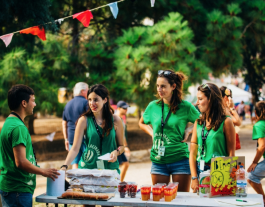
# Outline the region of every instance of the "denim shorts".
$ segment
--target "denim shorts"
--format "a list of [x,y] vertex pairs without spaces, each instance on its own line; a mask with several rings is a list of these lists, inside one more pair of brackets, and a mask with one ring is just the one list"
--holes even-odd
[[260,182],[264,177],[265,179],[265,158],[264,160],[258,163],[254,170],[255,171],[253,171],[249,173],[248,174],[248,179],[255,183],[259,184],[262,182]]
[[125,162],[129,162],[128,161],[124,153],[122,153],[122,154],[118,156],[118,160],[119,164],[120,165]]
[[[86,148],[85,142],[83,141],[82,143],[78,154],[72,162],[71,165],[76,164],[78,164],[80,160],[82,155]],[[69,144],[69,151],[71,149],[73,145]]]
[[190,175],[191,174],[190,169],[189,163],[189,159],[184,159],[177,162],[166,164],[159,164],[152,162],[151,173],[152,174],[157,174],[162,175],[169,176],[173,174],[186,174]]
[[32,203],[33,195],[31,193],[27,193],[9,192],[5,192],[1,190],[0,189],[0,193],[2,205],[4,207],[32,207]]

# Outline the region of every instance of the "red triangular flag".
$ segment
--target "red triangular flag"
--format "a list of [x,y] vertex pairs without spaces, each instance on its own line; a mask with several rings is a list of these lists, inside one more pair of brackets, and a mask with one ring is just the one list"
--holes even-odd
[[87,11],[81,12],[73,15],[73,19],[77,18],[85,27],[88,27],[91,19],[93,19],[93,17],[92,13],[88,10]]
[[33,26],[35,27],[31,27],[20,31],[20,33],[28,34],[37,35],[40,39],[45,40],[46,40],[46,37],[44,28],[41,29],[37,26]]

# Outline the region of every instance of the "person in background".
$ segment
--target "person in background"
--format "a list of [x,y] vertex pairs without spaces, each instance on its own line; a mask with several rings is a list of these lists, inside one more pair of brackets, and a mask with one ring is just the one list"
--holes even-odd
[[253,119],[254,119],[253,115],[253,111],[254,105],[253,106],[253,101],[252,99],[249,105],[249,109],[251,122],[253,125]]
[[189,161],[191,170],[192,180],[191,187],[194,193],[199,189],[199,183],[198,179],[200,172],[210,169],[211,158],[222,156],[235,156],[235,143],[236,139],[235,130],[233,123],[230,117],[226,116],[223,105],[223,101],[221,92],[219,88],[215,85],[210,83],[206,83],[198,87],[197,98],[198,98],[197,103],[201,113],[201,117],[195,122],[193,130],[190,148],[190,154]]
[[56,169],[43,169],[38,167],[30,135],[28,130],[24,123],[24,118],[33,114],[33,110],[36,105],[34,93],[33,89],[25,85],[18,84],[20,85],[14,85],[8,92],[8,105],[11,112],[9,116],[7,117],[1,130],[0,139],[0,168],[1,172],[0,177],[0,192],[2,204],[3,207],[15,206],[28,207],[32,207],[33,194],[36,187],[36,174],[48,177],[54,180],[60,175]]
[[241,121],[245,119],[245,106],[244,101],[240,101],[242,102],[237,106],[237,110],[240,117]]
[[225,86],[222,86],[220,89],[222,94],[223,102],[225,113],[227,116],[231,117],[232,120],[234,125],[236,126],[240,126],[241,124],[241,120],[234,107],[234,104],[232,98],[232,91]]
[[[120,117],[115,114],[113,109],[110,105],[109,100],[109,94],[108,90],[103,84],[97,84],[90,87],[87,94],[88,101],[89,105],[89,109],[78,119],[76,127],[74,141],[73,146],[69,152],[66,159],[64,165],[60,168],[65,171],[68,167],[68,166],[75,158],[79,152],[83,141],[84,133],[86,136],[85,142],[86,148],[84,152],[83,152],[79,163],[77,168],[84,169],[108,169],[117,170],[118,173],[120,173],[119,164],[117,160],[117,156],[121,155],[124,151],[123,140],[123,126]],[[99,160],[97,157],[110,153],[110,160],[108,161]]]
[[[248,181],[249,183],[257,193],[262,195],[263,197],[264,205],[265,203],[265,195],[262,187],[261,180],[265,178],[265,126],[265,101],[259,101],[255,106],[255,111],[257,122],[254,124],[253,129],[253,133],[252,138],[253,140],[257,140],[258,144],[258,148],[257,149],[256,154],[252,163],[249,167],[247,171],[249,172],[248,177]],[[263,159],[260,163],[259,160],[260,160],[263,155]]]
[[126,136],[126,124],[124,123],[123,116],[126,116],[127,110],[129,106],[126,102],[122,101],[119,101],[117,104],[117,111],[116,115],[117,115],[121,118],[124,130],[124,142],[125,152],[119,156],[118,155],[119,166],[120,164],[121,176],[121,181],[124,181],[125,176],[129,166],[129,163],[126,157],[126,156],[129,157],[130,155],[130,149],[128,147]]
[[[87,84],[83,82],[78,82],[75,86],[73,90],[74,96],[74,98],[67,103],[64,109],[63,114],[62,129],[63,127],[63,134],[65,141],[65,147],[68,152],[72,147],[73,146],[75,130],[76,126],[76,122],[80,115],[87,111],[88,109],[87,95],[88,89],[88,84]],[[71,164],[73,169],[77,169],[82,154],[85,149],[85,145],[83,141],[79,152],[74,160],[73,160]]]
[[[199,119],[200,114],[196,108],[190,103],[184,100],[183,99],[183,83],[187,78],[182,72],[175,72],[172,70],[159,70],[156,84],[157,86],[157,100],[150,102],[139,122],[139,127],[153,138],[153,146],[152,146],[150,158],[152,162],[151,173],[153,184],[160,183],[169,183],[171,175],[173,182],[179,182],[178,190],[180,191],[189,192],[190,188],[190,179],[189,152],[187,143],[183,142],[185,129],[188,122],[194,123],[196,119]],[[152,128],[148,126],[152,124]]]

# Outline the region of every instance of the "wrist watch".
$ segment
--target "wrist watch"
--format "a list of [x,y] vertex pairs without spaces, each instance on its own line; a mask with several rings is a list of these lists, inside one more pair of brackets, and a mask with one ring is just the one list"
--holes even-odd
[[191,176],[193,177],[190,179],[194,180],[199,178],[196,176]]

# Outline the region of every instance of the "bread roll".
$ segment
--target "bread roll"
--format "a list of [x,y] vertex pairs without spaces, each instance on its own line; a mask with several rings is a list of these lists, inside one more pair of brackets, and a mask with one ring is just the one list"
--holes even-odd
[[62,194],[62,198],[69,198],[73,199],[77,198],[87,200],[107,200],[109,196],[110,195],[104,194],[91,193],[77,192],[66,192]]

